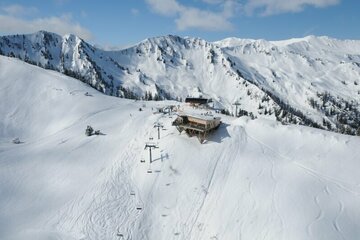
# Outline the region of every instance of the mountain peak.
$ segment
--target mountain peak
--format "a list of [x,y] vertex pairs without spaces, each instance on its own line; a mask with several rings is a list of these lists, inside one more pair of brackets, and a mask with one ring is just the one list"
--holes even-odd
[[70,34],[72,33],[68,34],[65,34],[63,37],[63,39],[71,41],[83,41],[81,38],[74,34]]
[[106,94],[114,96],[139,99],[182,99],[195,92],[211,97],[217,106],[230,112],[234,111],[232,104],[237,100],[241,105],[241,114],[273,119],[288,123],[301,124],[354,134],[360,126],[359,110],[360,94],[360,41],[344,41],[324,37],[310,36],[279,41],[274,41],[233,38],[229,38],[211,43],[200,38],[182,37],[174,35],[161,36],[149,38],[130,48],[119,51],[100,51],[72,33],[62,37],[45,31],[40,31],[31,35],[19,35],[11,37],[0,37],[0,54],[18,58],[33,64],[58,71],[79,79]]

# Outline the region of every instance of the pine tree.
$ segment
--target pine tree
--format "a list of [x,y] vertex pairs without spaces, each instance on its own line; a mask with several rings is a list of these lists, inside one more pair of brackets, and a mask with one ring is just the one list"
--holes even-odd
[[353,135],[353,133],[350,127],[348,125],[345,129],[345,134],[349,135]]
[[91,136],[92,135],[94,131],[92,127],[88,125],[85,131],[85,135],[87,136]]
[[360,136],[360,126],[357,130],[357,136]]

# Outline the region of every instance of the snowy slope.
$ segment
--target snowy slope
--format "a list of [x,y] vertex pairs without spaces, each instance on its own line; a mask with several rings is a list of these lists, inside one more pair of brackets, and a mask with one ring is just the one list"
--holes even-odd
[[[131,98],[138,98],[145,97],[145,93],[150,93],[156,98],[177,99],[184,98],[189,95],[196,96],[201,95],[214,98],[218,106],[230,108],[232,103],[237,100],[243,103],[244,109],[250,111],[258,106],[261,98],[265,96],[263,92],[251,83],[247,83],[243,88],[240,83],[241,78],[234,72],[218,47],[201,39],[193,38],[184,39],[176,36],[169,36],[147,39],[131,48],[120,51],[112,51],[106,52],[91,46],[79,38],[73,35],[67,35],[63,37],[45,31],[41,31],[34,34],[26,35],[5,36],[0,38],[0,54],[15,57],[45,68],[53,69],[86,82],[97,89],[109,95]],[[271,99],[269,103],[265,102],[264,106],[271,108],[275,106]],[[253,96],[249,97],[249,90]]]
[[[174,103],[169,101],[159,102],[145,102],[115,98],[104,95],[78,81],[55,72],[32,66],[17,60],[0,56],[0,103],[0,107],[0,239],[7,239],[285,239],[357,239],[360,235],[360,178],[357,170],[360,166],[359,155],[359,138],[329,132],[301,126],[289,125],[285,126],[271,120],[227,117],[222,115],[223,124],[207,143],[202,145],[195,139],[179,133],[170,125],[174,118],[153,113],[151,108]],[[154,137],[159,147],[153,151],[154,161],[150,166],[148,152],[143,148],[150,137]],[[86,137],[83,132],[88,124],[102,131],[105,135]],[[157,133],[153,123],[160,120],[165,126],[160,140],[156,139]],[[15,137],[19,137],[24,143],[16,145],[10,142]],[[87,91],[93,96],[84,96]]]
[[44,68],[53,69],[78,79],[109,95],[131,98],[147,98],[151,95],[154,99],[183,99],[187,96],[203,96],[213,98],[217,107],[226,109],[234,115],[234,102],[240,103],[241,115],[245,114],[270,119],[276,119],[282,122],[305,125],[353,135],[360,134],[360,87],[359,83],[360,71],[360,41],[338,40],[325,37],[310,36],[303,38],[272,42],[260,40],[230,38],[214,43],[210,43],[198,38],[183,38],[172,35],[147,39],[135,46],[121,51],[105,51],[95,48],[74,35],[66,35],[62,37],[52,33],[41,31],[33,34],[6,36],[0,38],[0,54],[15,57]]
[[263,118],[276,119],[281,122],[305,125],[353,135],[360,134],[360,109],[359,105],[360,95],[360,41],[338,40],[325,37],[310,36],[303,38],[272,42],[260,40],[230,38],[214,43],[210,43],[198,38],[183,38],[172,35],[147,39],[133,47],[119,51],[105,51],[95,48],[74,35],[66,35],[62,37],[52,33],[41,31],[33,34],[6,36],[0,37],[0,54],[15,57],[44,68],[53,69],[87,83],[105,94],[128,98],[138,98],[173,99],[183,99],[187,96],[203,96],[213,98],[216,106],[235,114],[234,102],[240,103],[240,115],[245,114]]
[[[221,47],[235,67],[249,80],[266,91],[276,95],[281,101],[307,115],[309,117],[329,129],[339,127],[339,119],[342,114],[344,118],[359,118],[360,88],[359,84],[360,72],[360,41],[338,40],[325,37],[308,36],[304,38],[273,42],[268,42],[264,40],[246,40],[226,39],[215,44]],[[355,110],[347,109],[346,105],[352,105]],[[324,122],[330,122],[338,126],[330,126]]]

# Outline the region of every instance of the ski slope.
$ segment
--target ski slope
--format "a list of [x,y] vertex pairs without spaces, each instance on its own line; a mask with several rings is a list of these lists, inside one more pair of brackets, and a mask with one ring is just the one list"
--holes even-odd
[[[78,81],[55,72],[32,66],[18,60],[0,56],[0,239],[194,239],[293,239],[358,239],[360,235],[360,178],[358,171],[360,164],[359,138],[295,125],[283,125],[272,120],[222,117],[223,124],[203,146],[195,139],[179,133],[171,124],[175,116],[152,114],[156,107],[180,103],[166,101],[162,102],[145,102],[121,99],[104,95]],[[149,164],[148,150],[143,148],[152,136],[159,147],[153,151],[153,163]],[[87,124],[99,129],[104,135],[86,137],[84,133]],[[161,139],[157,141],[157,130],[152,126],[159,121],[166,127],[161,132]],[[14,145],[11,141],[18,136],[23,143]],[[87,91],[92,96],[84,96]],[[182,110],[188,108],[181,104]]]

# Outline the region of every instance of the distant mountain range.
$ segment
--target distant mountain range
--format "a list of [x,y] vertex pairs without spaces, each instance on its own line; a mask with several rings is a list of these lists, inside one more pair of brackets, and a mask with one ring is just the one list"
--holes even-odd
[[289,123],[300,124],[352,135],[360,135],[360,41],[348,40],[339,40],[326,37],[309,36],[304,38],[276,41],[256,40],[231,38],[216,42],[210,42],[197,38],[183,38],[171,35],[147,39],[130,48],[117,51],[104,51],[93,46],[74,35],[60,36],[56,34],[42,31],[32,34],[4,36],[0,38],[0,55],[14,57],[46,69],[51,69],[80,80],[108,95],[135,99],[154,100],[168,99],[181,100],[188,96],[200,96],[213,98],[215,106],[230,114],[235,114],[235,102],[239,103],[237,115],[247,115],[279,120],[285,124]]

